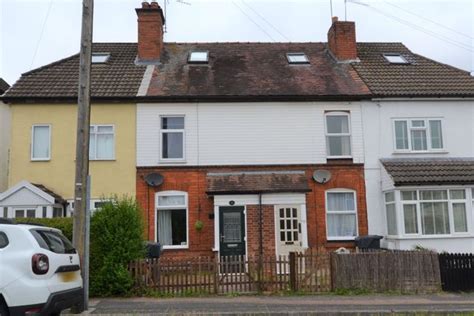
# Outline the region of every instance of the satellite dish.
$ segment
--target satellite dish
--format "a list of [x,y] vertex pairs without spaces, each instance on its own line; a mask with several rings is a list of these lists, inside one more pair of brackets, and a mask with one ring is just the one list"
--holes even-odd
[[152,173],[147,175],[146,175],[144,179],[147,184],[152,187],[157,187],[161,185],[164,181],[164,176],[158,173]]
[[313,174],[313,179],[318,183],[323,184],[328,182],[331,178],[331,172],[327,170],[316,170]]

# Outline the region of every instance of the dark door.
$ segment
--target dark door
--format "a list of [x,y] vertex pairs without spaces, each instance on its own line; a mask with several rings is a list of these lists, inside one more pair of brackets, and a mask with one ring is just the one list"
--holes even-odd
[[228,256],[245,255],[245,231],[244,208],[243,206],[232,206],[228,207],[219,207],[219,213],[220,225],[219,229],[220,233],[220,256]]

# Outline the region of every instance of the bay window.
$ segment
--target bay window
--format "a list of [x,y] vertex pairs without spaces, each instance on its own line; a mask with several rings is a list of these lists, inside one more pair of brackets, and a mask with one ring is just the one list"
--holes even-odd
[[[427,189],[417,190],[403,190],[399,191],[400,195],[399,201],[400,205],[401,216],[403,224],[403,230],[402,235],[454,235],[468,232],[467,193],[465,189]],[[387,196],[393,194],[395,191],[385,193],[387,217],[387,227],[388,235],[398,235],[393,233],[394,229],[388,218],[396,221],[397,215],[387,215],[394,212],[389,206],[392,200],[387,200]]]
[[394,135],[395,137],[394,142],[396,151],[409,151],[414,152],[437,151],[444,149],[442,130],[442,123],[441,119],[396,119],[394,122]]
[[327,236],[328,240],[346,240],[353,239],[357,234],[357,220],[356,197],[355,192],[350,190],[341,190],[338,189],[326,192],[326,207],[327,229]]
[[396,211],[395,196],[394,192],[389,192],[385,194],[386,216],[387,221],[388,235],[396,235],[397,233],[397,228]]
[[172,191],[163,191],[156,194],[156,220],[157,226],[156,240],[162,245],[164,249],[177,248],[187,248],[188,244],[188,217],[187,194],[186,192]]

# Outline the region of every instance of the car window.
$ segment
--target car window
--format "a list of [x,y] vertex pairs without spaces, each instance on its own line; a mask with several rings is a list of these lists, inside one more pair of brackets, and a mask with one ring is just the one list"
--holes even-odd
[[30,229],[31,232],[37,241],[41,248],[49,250],[53,252],[62,254],[67,253],[74,253],[76,252],[71,243],[66,237],[59,232],[50,230],[34,229]]
[[9,243],[8,237],[7,236],[4,232],[0,232],[0,249],[3,248],[5,248]]

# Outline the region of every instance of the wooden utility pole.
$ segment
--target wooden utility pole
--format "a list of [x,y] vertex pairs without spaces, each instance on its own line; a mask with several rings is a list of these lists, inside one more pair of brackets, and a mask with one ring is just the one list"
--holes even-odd
[[81,271],[84,282],[84,301],[82,305],[77,307],[77,313],[88,309],[88,278],[89,274],[88,267],[89,256],[86,245],[87,237],[89,233],[87,217],[89,199],[88,194],[89,155],[90,104],[91,72],[92,46],[93,18],[93,0],[83,0],[82,22],[81,35],[80,59],[79,76],[77,129],[76,148],[76,164],[74,188],[75,187],[74,208],[73,242],[81,261]]

